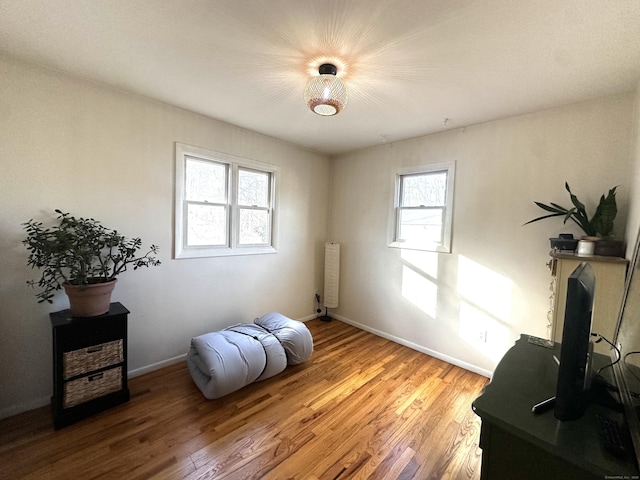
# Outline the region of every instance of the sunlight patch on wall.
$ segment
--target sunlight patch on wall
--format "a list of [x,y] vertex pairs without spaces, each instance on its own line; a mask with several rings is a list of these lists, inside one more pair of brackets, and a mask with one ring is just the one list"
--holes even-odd
[[401,249],[401,257],[404,262],[411,265],[433,279],[438,279],[438,253],[434,252],[421,251],[417,250]]
[[458,261],[458,282],[457,287],[460,298],[459,321],[459,337],[489,358],[497,362],[504,355],[505,346],[509,344],[510,332],[509,326],[513,287],[511,280],[461,255]]
[[401,256],[404,262],[402,276],[402,295],[417,307],[432,318],[436,318],[438,291],[437,281],[438,263],[438,254],[434,252],[427,252],[402,249]]
[[485,356],[497,363],[502,357],[510,340],[510,330],[507,325],[499,321],[494,317],[468,302],[462,301],[460,305],[459,326],[459,337]]
[[458,279],[457,286],[458,292],[463,299],[475,305],[501,321],[509,323],[510,317],[513,284],[511,280],[463,256],[459,256],[458,263]]
[[433,281],[417,272],[405,265],[403,266],[402,283],[402,295],[420,309],[432,318],[436,317],[437,295],[437,286]]

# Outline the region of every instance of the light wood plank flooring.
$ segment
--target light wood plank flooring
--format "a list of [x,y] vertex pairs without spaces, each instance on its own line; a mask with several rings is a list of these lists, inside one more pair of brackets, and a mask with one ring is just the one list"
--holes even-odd
[[328,323],[314,320],[307,323],[315,341],[314,355],[305,364],[287,368],[283,373],[217,400],[206,400],[194,385],[183,362],[131,380],[132,401],[54,432],[48,407],[42,408],[0,421],[0,479],[76,479],[109,478],[125,480],[154,478],[165,479],[434,479],[479,479],[481,451],[478,447],[480,422],[471,409],[471,403],[481,392],[488,379],[334,320]]

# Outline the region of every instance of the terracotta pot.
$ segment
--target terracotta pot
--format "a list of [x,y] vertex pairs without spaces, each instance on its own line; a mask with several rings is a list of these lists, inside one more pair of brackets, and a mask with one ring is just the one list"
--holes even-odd
[[72,316],[77,317],[90,317],[104,314],[109,311],[111,300],[111,296],[117,280],[115,279],[108,282],[85,285],[73,285],[66,283],[63,286],[69,298],[70,308]]

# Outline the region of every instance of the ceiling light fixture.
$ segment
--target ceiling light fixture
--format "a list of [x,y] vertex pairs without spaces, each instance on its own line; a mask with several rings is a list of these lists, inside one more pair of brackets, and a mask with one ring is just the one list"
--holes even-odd
[[324,116],[331,116],[337,114],[343,109],[347,102],[347,91],[345,85],[337,76],[337,69],[335,65],[331,64],[322,64],[319,68],[319,75],[311,78],[307,84],[304,94],[305,102],[314,113]]

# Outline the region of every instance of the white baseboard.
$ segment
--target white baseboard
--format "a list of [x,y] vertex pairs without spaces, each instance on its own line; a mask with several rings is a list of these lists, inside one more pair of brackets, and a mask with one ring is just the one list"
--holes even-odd
[[493,375],[492,371],[481,368],[477,366],[424,347],[414,343],[368,326],[331,312],[331,316],[343,322],[373,334],[415,350],[467,370],[489,378]]
[[[426,348],[403,339],[378,330],[336,314],[331,312],[331,316],[343,322],[376,335],[434,357],[486,377],[491,378],[492,372],[443,354],[439,352]],[[39,398],[22,404],[11,405],[0,410],[0,419],[6,418],[34,409],[49,405],[51,401],[51,396]],[[186,360],[186,353],[165,360],[132,370],[128,371],[128,378],[133,378]],[[313,314],[297,320],[304,322],[315,319],[319,315]]]
[[[51,401],[51,395],[20,404],[11,405],[7,407],[0,409],[0,419],[11,417],[27,411],[50,405]],[[133,378],[182,361],[186,361],[186,353],[181,355],[146,366],[136,369],[128,371],[128,378]]]
[[2,419],[17,415],[24,412],[35,409],[50,405],[51,401],[51,396],[39,398],[22,404],[11,405],[7,407],[0,409],[0,419]]
[[[168,366],[184,361],[186,361],[187,353],[185,353],[174,357],[139,368],[128,372],[128,378],[133,378],[159,369]],[[317,318],[317,315],[314,314],[298,319],[298,321],[305,322]]]
[[186,361],[186,353],[142,367],[132,370],[128,370],[128,378],[134,378],[142,375],[159,369],[165,367],[184,361]]

